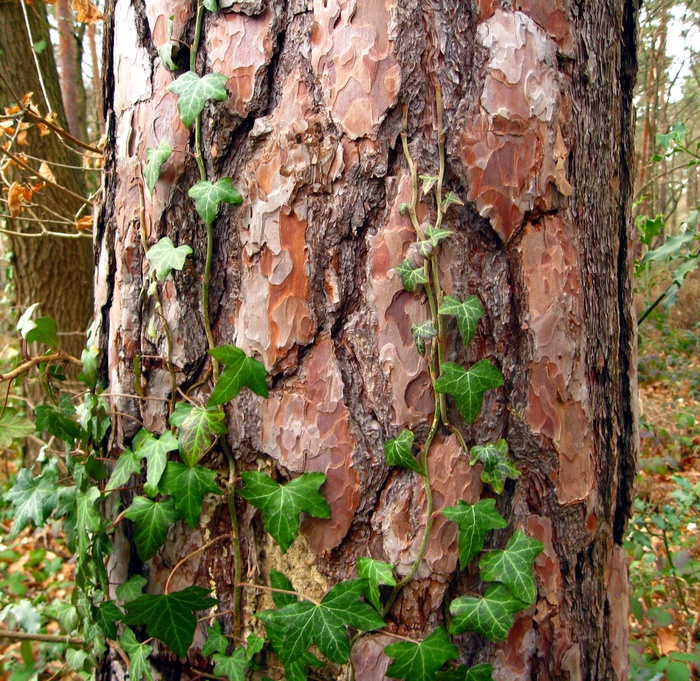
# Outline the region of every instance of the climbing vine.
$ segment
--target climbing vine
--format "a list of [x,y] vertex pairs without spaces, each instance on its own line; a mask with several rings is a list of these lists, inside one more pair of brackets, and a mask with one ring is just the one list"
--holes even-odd
[[[211,360],[211,391],[205,404],[179,392],[172,364],[170,330],[162,309],[160,286],[194,254],[189,244],[175,245],[167,236],[149,245],[145,225],[144,188],[152,195],[163,167],[173,151],[167,139],[148,151],[141,184],[140,229],[146,275],[141,298],[153,313],[147,329],[154,341],[162,338],[170,371],[169,430],[156,434],[142,427],[108,470],[103,454],[111,421],[109,407],[97,375],[97,351],[91,340],[80,361],[86,391],[78,408],[56,392],[57,362],[75,361],[59,352],[55,324],[30,309],[21,318],[17,328],[26,342],[43,344],[47,353],[29,360],[2,381],[37,368],[49,388],[54,402],[37,408],[35,424],[5,407],[0,418],[0,436],[14,438],[36,431],[48,433],[56,444],[33,469],[22,469],[8,497],[15,507],[14,535],[30,524],[40,527],[51,518],[62,519],[69,546],[76,556],[76,592],[70,607],[76,614],[66,632],[72,652],[66,661],[77,671],[87,675],[110,645],[128,662],[131,681],[153,678],[149,662],[153,638],[162,641],[176,656],[185,657],[191,647],[200,612],[211,622],[201,655],[210,658],[216,675],[239,681],[275,654],[289,681],[307,678],[307,668],[348,662],[354,642],[366,632],[382,631],[398,640],[385,648],[389,677],[411,681],[465,679],[475,681],[492,678],[489,663],[470,668],[455,663],[460,653],[450,637],[469,631],[495,641],[506,639],[515,614],[533,606],[537,592],[533,564],[544,545],[516,528],[503,549],[483,550],[488,532],[508,528],[492,497],[438,509],[443,516],[457,525],[460,569],[465,569],[477,560],[484,593],[459,596],[449,604],[447,622],[421,641],[408,640],[387,629],[386,620],[402,590],[414,577],[427,553],[435,511],[428,463],[435,438],[441,431],[454,436],[495,495],[519,475],[505,440],[468,446],[448,409],[448,396],[467,425],[479,418],[484,394],[503,385],[502,373],[486,358],[467,368],[448,359],[448,334],[453,319],[465,348],[472,342],[485,310],[476,295],[461,300],[443,292],[437,261],[452,232],[443,226],[450,207],[462,201],[445,187],[445,146],[440,89],[437,93],[438,174],[421,176],[409,150],[406,110],[401,140],[412,183],[411,201],[401,206],[416,234],[405,260],[394,267],[406,290],[427,299],[429,320],[411,326],[417,352],[427,360],[435,405],[425,440],[406,428],[384,444],[386,465],[406,469],[421,478],[426,500],[419,549],[408,571],[400,575],[394,565],[366,556],[357,559],[357,577],[337,583],[319,600],[297,591],[287,576],[272,569],[269,585],[244,583],[235,496],[259,510],[266,530],[285,554],[299,534],[301,513],[328,519],[332,513],[323,493],[325,473],[305,473],[282,485],[261,470],[239,472],[237,456],[228,448],[224,406],[245,389],[266,399],[269,379],[263,364],[232,345],[216,346],[212,335],[209,299],[215,224],[221,203],[240,204],[242,199],[229,177],[209,178],[202,143],[202,114],[208,102],[228,99],[223,73],[197,73],[197,56],[205,11],[216,12],[214,0],[199,0],[189,68],[170,84],[183,125],[193,127],[194,153],[200,178],[188,191],[207,234],[201,296],[202,319]],[[126,519],[131,522],[138,559],[146,562],[166,544],[169,527],[181,520],[196,529],[206,495],[224,495],[229,509],[231,532],[198,548],[196,554],[219,542],[230,542],[234,559],[233,612],[216,614],[217,601],[202,585],[171,592],[169,578],[162,594],[142,593],[148,581],[137,574],[110,592],[105,565],[111,551],[114,528]],[[254,614],[261,625],[243,619],[242,588],[270,591],[274,607]],[[200,463],[217,446],[228,460],[228,474],[225,478]],[[120,494],[137,475],[143,480],[128,508],[120,509]],[[432,222],[418,221],[419,194],[434,208]],[[231,614],[233,644],[216,617]],[[159,51],[164,64],[176,71],[166,45]],[[139,357],[133,369],[140,376]]]

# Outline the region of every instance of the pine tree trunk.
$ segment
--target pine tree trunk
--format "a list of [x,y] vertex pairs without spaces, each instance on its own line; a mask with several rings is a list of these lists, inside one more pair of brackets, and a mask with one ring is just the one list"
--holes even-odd
[[[506,642],[496,645],[466,634],[456,639],[467,663],[493,661],[496,679],[626,679],[628,585],[623,540],[632,498],[636,453],[636,357],[631,278],[632,92],[636,70],[636,1],[518,2],[519,11],[503,11],[492,1],[436,0],[429,2],[319,0],[236,4],[238,10],[207,16],[198,61],[199,72],[225,72],[230,99],[205,107],[203,137],[208,179],[231,176],[244,198],[242,207],[223,206],[216,221],[210,318],[216,345],[231,343],[263,361],[272,376],[270,399],[243,393],[226,407],[230,444],[243,471],[264,467],[287,479],[305,471],[324,471],[331,520],[305,519],[301,536],[285,556],[269,541],[253,508],[238,500],[247,575],[266,584],[271,567],[285,572],[298,589],[316,597],[352,573],[359,555],[390,562],[405,575],[420,543],[426,499],[418,476],[385,466],[383,444],[406,427],[425,437],[434,403],[426,361],[416,352],[410,325],[428,316],[422,295],[406,292],[394,270],[414,238],[410,221],[398,208],[411,197],[411,179],[401,147],[402,109],[407,107],[409,147],[421,173],[437,174],[436,85],[443,91],[447,153],[445,191],[452,190],[466,205],[450,209],[446,226],[453,231],[439,266],[448,293],[479,296],[485,310],[474,347],[460,351],[453,328],[447,357],[465,365],[487,356],[504,374],[504,387],[486,394],[480,418],[462,431],[468,446],[504,438],[522,475],[499,497],[498,508],[510,523],[546,544],[536,563],[538,604],[519,616]],[[109,122],[106,195],[100,221],[96,301],[104,366],[115,411],[137,418],[156,433],[167,429],[167,403],[121,396],[171,397],[164,338],[146,332],[155,309],[141,296],[146,270],[140,237],[140,195],[146,152],[166,137],[174,150],[151,197],[145,192],[144,225],[149,246],[164,236],[195,249],[190,263],[165,284],[163,311],[173,340],[172,361],[182,391],[209,379],[201,303],[207,233],[186,192],[200,177],[190,152],[193,138],[177,117],[176,98],[164,89],[176,76],[164,68],[156,52],[167,40],[167,17],[174,13],[173,39],[192,42],[195,4],[110,0],[105,17],[106,108]],[[458,570],[456,527],[437,515],[424,562],[388,615],[393,632],[423,637],[444,621],[443,602],[477,588],[477,572]],[[134,570],[148,573],[150,591],[160,593],[172,567],[208,539],[230,531],[226,504],[214,498],[195,532],[180,523],[171,530],[169,542],[145,569],[121,533],[109,580],[120,583]],[[454,435],[442,431],[428,461],[437,510],[462,500],[472,503],[486,490]],[[194,584],[212,587],[224,610],[231,606],[232,568],[230,553],[216,545],[178,569],[172,590]],[[352,656],[356,680],[381,680],[389,661],[380,651],[392,639],[376,633],[359,639]],[[182,662],[160,648],[157,667],[165,678],[192,678],[196,655]],[[132,419],[115,417],[112,456],[129,444],[138,427]],[[244,605],[249,616],[267,600],[248,589]],[[225,469],[223,454],[213,452],[204,461],[211,468]],[[117,657],[103,673],[117,679]],[[206,383],[191,394],[206,398]]]

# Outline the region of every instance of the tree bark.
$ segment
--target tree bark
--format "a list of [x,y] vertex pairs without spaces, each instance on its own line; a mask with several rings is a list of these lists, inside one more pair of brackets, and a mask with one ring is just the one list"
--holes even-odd
[[[41,302],[41,314],[53,317],[57,323],[58,332],[68,334],[62,337],[62,347],[71,354],[79,356],[85,342],[85,332],[93,313],[92,279],[93,267],[92,247],[89,238],[64,238],[48,236],[33,238],[10,236],[8,240],[12,251],[18,304],[22,310],[34,302]],[[20,3],[15,0],[2,0],[0,4],[0,66],[6,81],[0,80],[0,104],[9,108],[28,92],[34,93],[33,100],[44,115],[48,111],[35,65],[33,51]],[[40,232],[39,223],[48,231],[77,234],[73,220],[82,202],[62,191],[48,185],[33,197],[33,208],[24,212],[14,220],[7,218],[7,226],[11,231]],[[13,152],[23,151],[46,160],[58,184],[79,196],[85,196],[85,183],[81,167],[82,155],[74,153],[56,134],[40,136],[36,124],[27,132],[28,147],[12,147]],[[37,55],[51,110],[58,114],[57,124],[67,129],[62,107],[56,67],[50,41],[45,5],[40,2],[26,7],[34,43],[46,40],[46,48]],[[29,180],[27,170],[9,167],[5,175],[6,180]],[[28,164],[38,170],[40,162],[29,159]],[[32,217],[42,222],[25,222],[22,217]]]
[[[449,213],[450,240],[439,265],[447,293],[478,295],[486,312],[473,347],[465,352],[452,337],[448,358],[466,365],[487,356],[504,374],[504,387],[486,394],[480,419],[461,430],[469,446],[505,438],[522,474],[497,501],[508,522],[545,543],[537,562],[538,604],[518,617],[506,642],[496,645],[466,634],[457,639],[464,662],[493,662],[496,679],[625,679],[627,666],[628,569],[622,545],[631,504],[637,447],[635,325],[632,310],[632,92],[636,71],[637,3],[633,0],[521,2],[505,11],[494,1],[435,0],[431,2],[312,0],[269,0],[260,12],[208,14],[197,67],[225,73],[230,99],[206,107],[203,134],[208,177],[231,176],[245,199],[242,207],[222,207],[216,223],[210,318],[217,344],[233,343],[264,362],[273,379],[269,400],[242,393],[227,409],[230,445],[243,471],[262,465],[286,478],[307,471],[324,471],[331,520],[305,519],[301,536],[284,557],[264,535],[255,510],[238,500],[247,573],[267,584],[271,567],[286,573],[298,589],[314,597],[353,573],[359,555],[388,561],[405,575],[416,554],[427,500],[417,476],[385,467],[383,444],[406,426],[425,436],[434,404],[426,362],[415,350],[410,323],[427,318],[426,300],[404,290],[395,269],[414,237],[409,219],[398,210],[411,196],[410,173],[401,150],[402,108],[407,106],[409,147],[423,174],[437,173],[435,86],[443,90],[447,154],[446,187],[466,202]],[[167,17],[174,12],[173,39],[192,42],[194,3],[109,0],[105,20],[105,100],[109,129],[105,202],[100,215],[96,301],[105,371],[113,394],[170,397],[165,342],[146,333],[153,311],[140,295],[147,272],[140,241],[139,190],[147,151],[166,137],[174,150],[191,151],[192,135],[178,120],[175,97],[164,90],[176,76],[163,68],[156,51],[166,40]],[[183,391],[208,377],[207,345],[200,302],[207,236],[186,191],[200,176],[189,154],[173,153],[144,209],[148,244],[164,236],[195,249],[191,263],[164,284],[163,309],[173,340],[172,362]],[[400,635],[423,637],[444,621],[443,602],[477,588],[477,572],[458,570],[456,527],[437,514],[425,560],[388,615],[389,626]],[[463,499],[472,504],[482,495],[482,483],[453,434],[442,432],[428,460],[437,510]],[[151,591],[160,592],[172,567],[207,538],[230,532],[225,504],[212,499],[196,532],[179,523],[148,568]],[[230,607],[233,558],[216,547],[188,561],[175,575],[173,590],[194,583],[213,587],[223,609]],[[378,633],[361,637],[352,651],[355,679],[382,680],[390,660],[380,651],[391,639]],[[114,396],[114,410],[135,416],[156,433],[167,428],[167,407],[157,402]],[[138,565],[125,535],[120,534],[109,581],[122,582]],[[193,656],[182,663],[160,649],[157,665],[164,678],[191,678]],[[115,418],[112,455],[117,456],[136,432],[132,419]],[[246,613],[263,605],[263,595],[246,591]],[[223,455],[212,453],[206,465],[224,468]],[[114,659],[104,676],[116,676],[120,661]],[[134,361],[143,356],[141,377],[134,376]]]

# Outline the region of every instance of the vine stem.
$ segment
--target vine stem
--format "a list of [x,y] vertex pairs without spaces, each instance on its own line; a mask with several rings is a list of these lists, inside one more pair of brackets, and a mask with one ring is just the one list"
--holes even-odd
[[230,538],[231,534],[224,534],[226,535],[221,535],[211,540],[186,556],[177,563],[170,572],[164,587],[164,594],[168,594],[170,582],[175,572],[186,562],[193,557],[207,549],[209,547],[221,540]]
[[23,641],[21,640],[54,643],[65,643],[71,645],[86,645],[86,640],[82,638],[66,636],[35,633],[21,632],[19,631],[15,632],[0,629],[0,639],[16,640]]
[[292,595],[299,598],[299,597],[312,603],[317,606],[320,606],[320,602],[310,596],[294,591],[250,583],[244,582],[238,584],[238,586],[248,588],[289,595]]
[[0,382],[8,380],[12,380],[25,373],[35,366],[43,363],[66,362],[80,366],[82,366],[82,362],[76,358],[63,352],[51,353],[53,354],[39,356],[31,358],[20,365],[11,371],[0,375]]

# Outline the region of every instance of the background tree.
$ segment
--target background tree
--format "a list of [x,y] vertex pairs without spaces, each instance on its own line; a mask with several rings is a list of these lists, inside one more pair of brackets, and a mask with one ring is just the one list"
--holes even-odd
[[[194,398],[208,395],[209,346],[233,343],[262,360],[272,376],[269,400],[243,393],[226,407],[230,447],[244,472],[263,465],[283,479],[314,470],[328,475],[322,491],[332,510],[331,520],[305,519],[301,539],[284,555],[262,535],[258,515],[238,499],[246,573],[267,584],[271,567],[285,572],[299,590],[317,596],[353,572],[358,557],[366,555],[391,563],[404,575],[415,557],[427,502],[417,476],[385,467],[383,444],[407,426],[423,441],[434,405],[427,364],[416,351],[410,324],[426,318],[426,303],[404,290],[396,270],[414,236],[409,219],[399,208],[412,198],[411,176],[401,149],[402,109],[406,108],[408,146],[422,173],[437,175],[435,87],[443,90],[447,162],[445,185],[466,203],[449,211],[445,226],[453,231],[439,267],[454,295],[478,294],[486,312],[473,351],[448,343],[448,356],[462,363],[489,356],[504,374],[503,388],[487,394],[482,416],[461,434],[470,446],[505,437],[521,474],[498,503],[508,522],[545,543],[536,564],[538,603],[518,618],[505,643],[494,645],[466,634],[457,640],[467,661],[494,660],[498,678],[625,678],[627,653],[627,575],[622,543],[631,503],[636,451],[634,322],[631,312],[632,91],[636,70],[636,3],[632,0],[603,0],[589,4],[517,2],[517,9],[503,10],[495,2],[353,3],[336,0],[240,2],[224,13],[207,14],[195,64],[200,73],[223,72],[230,97],[206,107],[202,129],[204,168],[192,156],[199,135],[185,128],[177,114],[176,96],[165,89],[174,79],[157,54],[172,36],[175,62],[184,68],[195,29],[196,6],[109,1],[105,26],[105,103],[109,128],[106,190],[97,238],[99,270],[96,297],[101,350],[116,417],[111,442],[115,458],[132,440],[140,422],[156,433],[167,429],[168,405],[153,398],[173,397],[171,367],[177,387]],[[476,588],[476,572],[458,570],[456,526],[437,517],[424,561],[387,616],[396,632],[420,638],[443,621],[442,601]],[[209,499],[197,531],[177,523],[166,546],[145,566],[140,564],[120,524],[109,580],[121,584],[133,571],[148,574],[150,592],[161,592],[171,569],[209,538],[231,531],[225,503]],[[453,432],[440,431],[428,462],[437,509],[481,496],[482,484]],[[209,305],[202,306],[202,278],[207,279],[207,232],[186,192],[204,173],[211,182],[230,175],[244,198],[242,207],[222,206],[215,224]],[[148,285],[144,249],[164,236],[195,249],[191,263],[163,285],[162,314],[170,334],[150,321],[161,313],[142,292]],[[171,590],[195,583],[213,587],[224,611],[233,599],[233,558],[215,546],[195,556],[174,573]],[[358,640],[351,657],[358,680],[382,679],[389,661],[381,652],[389,637],[377,633]],[[147,152],[166,140],[173,148],[151,196],[143,187]],[[168,679],[192,673],[193,655],[183,662],[157,648],[156,667]],[[266,603],[259,591],[245,591],[247,613]],[[217,449],[204,460],[213,469],[226,468]],[[113,656],[102,670],[107,679],[122,662]]]
[[[46,161],[58,187],[47,185],[31,199],[31,207],[14,218],[7,213],[2,217],[10,231],[39,234],[43,231],[69,234],[72,238],[50,236],[20,237],[6,232],[12,254],[18,306],[23,309],[33,303],[40,302],[42,314],[53,317],[60,332],[66,333],[62,344],[67,351],[79,357],[85,342],[84,333],[92,316],[92,285],[93,257],[90,239],[76,231],[75,216],[82,205],[86,190],[82,160],[83,149],[73,147],[56,134],[41,135],[39,126],[35,124],[26,131],[26,146],[9,135],[0,137],[4,150],[15,155],[26,152],[26,163],[32,170],[11,162],[7,153],[3,154],[3,182],[6,189],[15,181],[28,185],[37,185],[36,175],[42,159]],[[66,130],[67,126],[63,112],[56,68],[49,36],[45,5],[41,1],[29,6],[15,0],[3,0],[0,4],[0,105],[10,108],[19,104],[26,93],[33,93],[33,101],[44,116],[50,111],[57,113],[56,124]],[[27,22],[32,36],[30,40]]]

